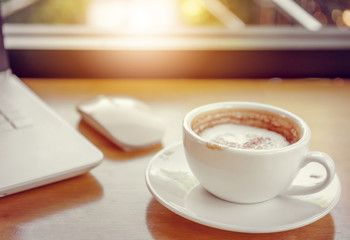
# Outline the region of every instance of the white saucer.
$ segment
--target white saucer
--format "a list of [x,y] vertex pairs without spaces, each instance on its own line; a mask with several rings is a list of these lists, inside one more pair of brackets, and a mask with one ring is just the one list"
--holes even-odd
[[[225,201],[215,197],[201,187],[189,168],[186,161],[182,142],[170,146],[158,152],[150,162],[146,170],[146,182],[150,191],[157,200],[166,207],[177,214],[195,222],[215,228],[239,232],[259,233],[278,232],[298,228],[314,222],[326,215],[337,203],[340,197],[341,187],[337,174],[332,183],[324,190],[315,194],[299,196],[280,196],[268,201],[256,204],[237,204]],[[311,176],[317,176],[318,173],[313,172]]]

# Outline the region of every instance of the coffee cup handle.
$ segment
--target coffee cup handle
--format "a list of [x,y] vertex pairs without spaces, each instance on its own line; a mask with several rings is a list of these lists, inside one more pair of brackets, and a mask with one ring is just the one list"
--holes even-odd
[[303,163],[300,168],[300,169],[304,167],[310,163],[315,162],[321,164],[325,169],[327,174],[325,179],[321,182],[311,186],[293,185],[282,194],[285,195],[303,195],[315,193],[320,191],[327,187],[332,181],[334,177],[335,173],[335,165],[333,160],[330,156],[325,153],[316,151],[310,151],[306,156]]

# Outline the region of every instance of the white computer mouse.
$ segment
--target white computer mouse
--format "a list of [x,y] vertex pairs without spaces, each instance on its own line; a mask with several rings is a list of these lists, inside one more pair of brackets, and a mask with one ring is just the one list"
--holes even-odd
[[154,145],[159,144],[165,131],[165,124],[160,118],[153,114],[148,105],[141,101],[131,97],[125,96],[110,96],[100,95],[95,98],[85,101],[77,106],[77,110],[81,115],[83,120],[119,147],[126,151],[130,151],[150,147]]

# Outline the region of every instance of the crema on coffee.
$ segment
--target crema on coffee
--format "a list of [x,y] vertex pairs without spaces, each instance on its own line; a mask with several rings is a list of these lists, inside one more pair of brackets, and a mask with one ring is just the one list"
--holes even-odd
[[208,142],[208,147],[218,149],[222,146],[235,148],[260,150],[280,148],[287,146],[296,142],[300,139],[301,135],[300,127],[292,120],[278,114],[267,111],[247,109],[221,109],[217,110],[209,111],[196,116],[192,121],[191,126],[195,133]]

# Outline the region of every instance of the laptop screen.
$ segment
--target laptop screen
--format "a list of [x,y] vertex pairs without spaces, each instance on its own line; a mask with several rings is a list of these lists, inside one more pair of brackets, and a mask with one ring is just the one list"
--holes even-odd
[[1,5],[0,8],[0,43],[0,72],[4,71],[9,69],[9,63],[6,49],[5,48],[4,43],[3,28],[3,20],[1,14]]

